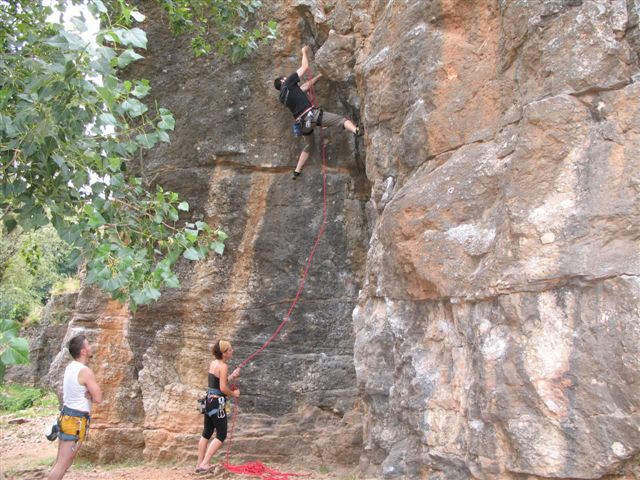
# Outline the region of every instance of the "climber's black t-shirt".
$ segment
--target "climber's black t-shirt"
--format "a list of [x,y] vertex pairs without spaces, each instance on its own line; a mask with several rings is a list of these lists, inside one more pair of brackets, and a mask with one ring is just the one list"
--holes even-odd
[[295,72],[285,79],[284,84],[289,90],[286,106],[289,108],[295,118],[299,117],[304,111],[312,107],[311,103],[305,92],[303,92],[299,85],[300,79],[298,74]]

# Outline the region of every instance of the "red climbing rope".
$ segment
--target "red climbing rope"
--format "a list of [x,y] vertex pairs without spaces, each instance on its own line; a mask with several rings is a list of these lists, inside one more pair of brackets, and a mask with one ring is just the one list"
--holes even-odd
[[277,471],[266,466],[260,462],[248,462],[239,466],[225,465],[226,469],[231,472],[246,475],[258,476],[265,480],[288,480],[292,477],[299,477],[308,476],[311,474],[303,474]]
[[[289,319],[302,293],[310,267],[318,245],[326,229],[327,215],[326,172],[326,146],[324,141],[323,130],[321,126],[320,137],[322,146],[323,208],[323,221],[320,227],[306,265],[299,282],[299,286],[295,297],[282,321],[270,338],[259,348],[250,355],[240,364],[239,368],[246,366],[251,360],[265,349],[276,337]],[[259,477],[263,480],[289,480],[293,477],[309,476],[311,474],[287,473],[271,469],[260,462],[248,462],[242,465],[233,465],[229,462],[233,433],[238,415],[239,401],[236,397],[233,407],[233,420],[229,435],[225,462],[221,464],[227,470],[234,473]],[[316,99],[311,70],[310,68],[307,73],[309,85],[309,95],[312,105],[316,107]]]

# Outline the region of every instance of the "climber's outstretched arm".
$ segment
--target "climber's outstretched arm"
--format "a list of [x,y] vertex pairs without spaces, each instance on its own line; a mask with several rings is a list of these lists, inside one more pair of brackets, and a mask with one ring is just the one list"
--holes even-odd
[[309,60],[308,56],[310,52],[310,47],[305,45],[302,49],[302,55],[301,66],[297,69],[297,73],[299,77],[299,78],[303,78],[304,74],[305,74],[309,67]]
[[301,90],[305,92],[313,85],[322,77],[322,74],[319,74],[314,77],[314,78],[309,81],[308,81],[301,85]]

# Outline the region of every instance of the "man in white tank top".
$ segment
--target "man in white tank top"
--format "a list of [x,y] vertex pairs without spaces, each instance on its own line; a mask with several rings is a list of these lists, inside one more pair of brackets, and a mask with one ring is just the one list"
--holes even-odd
[[47,480],[58,480],[62,478],[75,459],[82,441],[85,439],[89,425],[91,407],[93,403],[99,404],[102,400],[102,391],[96,382],[94,374],[87,364],[92,355],[91,346],[84,335],[78,335],[69,340],[68,349],[74,360],[65,368],[63,387],[63,407],[58,421],[60,430],[58,451],[56,461],[49,475]]

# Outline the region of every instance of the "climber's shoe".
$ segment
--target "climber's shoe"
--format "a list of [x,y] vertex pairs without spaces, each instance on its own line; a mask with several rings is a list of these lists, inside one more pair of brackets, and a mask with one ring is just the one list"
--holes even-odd
[[301,172],[298,172],[294,170],[293,172],[293,176],[292,178],[293,180],[297,179],[300,176]]
[[362,126],[357,126],[356,128],[356,132],[353,134],[357,137],[360,137],[364,135],[364,130]]

